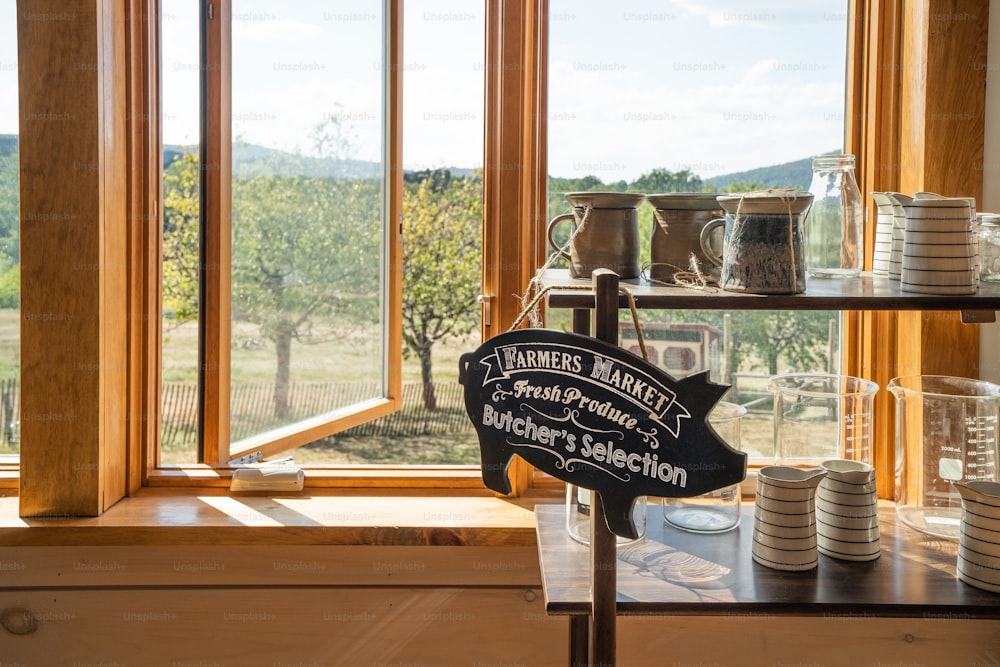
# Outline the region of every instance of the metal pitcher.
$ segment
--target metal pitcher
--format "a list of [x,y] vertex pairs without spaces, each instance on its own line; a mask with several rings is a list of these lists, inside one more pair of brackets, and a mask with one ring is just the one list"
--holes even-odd
[[[570,276],[574,278],[590,278],[594,269],[605,268],[615,271],[621,279],[639,278],[639,235],[637,207],[645,198],[645,194],[602,192],[567,193],[566,198],[573,207],[573,212],[557,216],[548,223],[547,230],[548,241],[553,248],[569,261]],[[558,224],[567,220],[573,221],[568,252],[553,239],[553,233]]]

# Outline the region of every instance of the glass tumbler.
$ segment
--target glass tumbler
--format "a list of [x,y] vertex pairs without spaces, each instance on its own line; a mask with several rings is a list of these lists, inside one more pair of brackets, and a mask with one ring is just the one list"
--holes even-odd
[[873,465],[873,401],[879,387],[876,383],[860,378],[842,375],[816,373],[782,375],[771,378],[768,386],[774,397],[774,427],[775,459],[777,464],[801,467],[818,467],[825,459],[848,459]]
[[[720,533],[736,528],[740,520],[740,510],[741,496],[739,484],[734,484],[702,495],[686,498],[663,498],[663,518],[666,523],[687,531],[701,533]],[[746,407],[728,402],[719,402],[708,415],[709,422],[720,438],[737,451],[741,448],[741,429],[742,419],[747,413]]]
[[997,481],[997,463],[998,423],[1000,419],[1000,386],[986,381],[949,376],[919,375],[893,378],[886,388],[895,396],[896,408],[895,414],[896,448],[895,495],[897,515],[907,525],[926,534],[958,540],[961,517],[961,496],[952,482]]
[[[566,528],[571,538],[585,545],[589,545],[591,540],[590,519],[590,510],[594,491],[571,484],[566,484]],[[647,506],[646,497],[639,497],[635,503],[633,510],[633,521],[638,532],[638,537],[635,541],[616,534],[616,542],[618,546],[634,542],[644,537],[646,529]]]

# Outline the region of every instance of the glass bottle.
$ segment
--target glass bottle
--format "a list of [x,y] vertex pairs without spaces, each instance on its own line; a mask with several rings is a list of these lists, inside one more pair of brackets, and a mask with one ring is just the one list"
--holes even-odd
[[980,280],[988,282],[1000,282],[1000,215],[991,213],[982,213],[978,216],[978,247],[980,270]]
[[855,157],[849,154],[816,156],[813,160],[813,174],[809,192],[815,197],[804,221],[805,260],[807,272],[812,276],[823,278],[851,278],[859,275],[862,264],[864,210],[860,193],[854,175]]

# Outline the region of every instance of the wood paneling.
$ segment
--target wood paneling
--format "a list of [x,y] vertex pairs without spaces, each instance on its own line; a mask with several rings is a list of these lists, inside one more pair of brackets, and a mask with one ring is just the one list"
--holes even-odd
[[[566,618],[546,614],[533,549],[286,547],[191,548],[160,547],[0,549],[0,576],[24,582],[15,587],[0,586],[0,612],[8,626],[31,632],[18,635],[0,628],[4,662],[27,665],[111,664],[128,665],[385,665],[566,665],[569,625]],[[618,620],[618,664],[635,666],[690,665],[933,665],[968,666],[993,664],[1000,649],[1000,624],[956,609],[939,615],[916,618],[876,618],[859,611],[802,618],[760,613],[659,617],[622,616]]]
[[[217,664],[260,665],[293,664],[566,665],[569,639],[567,618],[546,613],[535,544],[510,546],[484,539],[483,546],[277,544],[211,545],[242,522],[290,520],[294,508],[268,510],[264,498],[246,511],[210,520],[185,503],[165,495],[142,511],[130,497],[100,518],[70,520],[92,533],[116,530],[105,522],[135,519],[155,506],[177,526],[196,521],[207,524],[199,545],[178,543],[73,546],[70,530],[51,546],[11,546],[6,533],[0,543],[0,616],[17,629],[33,631],[18,635],[0,628],[3,660],[26,665],[106,664],[140,665]],[[708,544],[750,536],[736,531],[718,536],[691,536],[663,543],[661,518],[645,541],[618,550],[626,565],[619,567],[620,606],[645,596],[684,589],[684,580],[698,582],[691,607],[718,599],[724,612],[704,615],[622,616],[616,620],[619,665],[699,665],[816,664],[849,666],[887,664],[968,665],[993,664],[1000,649],[1000,623],[977,615],[991,594],[968,589],[980,606],[966,608],[933,599],[935,587],[954,570],[948,559],[955,549],[930,540],[911,547],[887,542],[893,552],[872,563],[825,562],[834,570],[819,577],[855,589],[874,576],[903,596],[931,598],[936,606],[909,618],[889,618],[828,598],[845,592],[820,593],[816,577],[771,572],[751,562],[747,545],[733,573],[724,570],[734,557]],[[377,526],[393,507],[386,502],[371,505],[383,513],[373,520],[362,498],[330,498],[319,515],[300,514],[299,525],[321,520]],[[780,599],[772,609],[745,609],[727,602],[731,589],[710,580],[713,572],[734,584],[737,593],[796,598],[812,589],[822,609],[803,608],[808,617],[795,615]],[[522,523],[532,542],[534,517],[530,510],[511,515],[497,499],[481,499],[468,510],[474,524],[490,524],[483,518],[495,510],[494,526]],[[587,550],[566,538],[561,567],[573,567],[586,595]],[[401,524],[422,520],[455,504],[443,498],[439,504],[404,507]],[[907,579],[914,569],[935,571],[931,589]],[[561,504],[547,510],[562,539]],[[962,595],[962,583],[955,581],[949,595]],[[910,529],[886,526],[893,535]],[[312,537],[323,536],[320,527],[311,527]],[[7,503],[0,501],[0,513],[7,517]],[[315,509],[313,498],[302,503]]]
[[97,515],[125,494],[126,356],[126,231],[124,111],[124,5],[96,0],[81,1],[68,10],[64,2],[52,1],[18,2],[18,40],[20,120],[21,292],[21,515]]
[[[629,666],[658,665],[741,665],[849,667],[929,667],[933,666],[970,667],[995,664],[1000,647],[1000,622],[973,619],[958,610],[941,618],[891,619],[848,613],[820,618],[777,618],[764,614],[733,614],[722,617],[624,617],[619,624],[620,655]],[[628,647],[643,647],[640,655],[630,654]]]
[[[25,609],[35,616],[36,631],[16,636],[1,630],[5,661],[28,665],[110,664],[159,666],[220,664],[271,667],[278,665],[566,665],[567,619],[545,615],[541,591],[528,588],[493,589],[392,589],[370,588],[305,590],[273,587],[264,589],[204,590],[72,590],[0,594],[0,609]],[[861,665],[944,665],[963,667],[994,664],[1000,644],[996,621],[975,620],[957,611],[947,618],[879,619],[847,614],[837,617],[776,619],[770,616],[682,617],[626,617],[619,620],[619,664],[635,667],[673,665],[816,665],[854,667]]]
[[126,83],[127,155],[128,310],[127,323],[128,395],[126,489],[130,493],[137,491],[156,462],[159,442],[160,368],[159,342],[162,309],[158,278],[162,259],[159,239],[161,234],[159,205],[162,189],[158,85],[145,73],[159,69],[158,28],[155,18],[159,15],[159,0],[127,0],[126,31]]
[[166,666],[210,664],[271,667],[279,665],[558,665],[565,661],[566,620],[546,617],[540,590],[522,587],[491,589],[469,588],[386,588],[306,589],[269,587],[261,589],[106,590],[0,593],[0,609],[26,609],[37,622],[37,630],[17,636],[0,629],[4,662],[31,666],[85,664]]
[[[876,212],[870,191],[932,191],[951,196],[982,196],[987,22],[988,4],[977,0],[855,0],[850,43],[862,46],[853,52],[848,69],[848,99],[847,150],[859,156],[858,180],[867,206],[866,267],[871,263]],[[941,374],[976,377],[978,373],[978,325],[962,325],[958,312],[851,312],[845,320],[845,372],[873,380],[884,388],[892,377],[915,374]],[[894,401],[884,390],[876,396],[874,409],[878,487],[883,497],[892,497],[895,463],[894,440]]]
[[0,547],[0,590],[35,589],[57,585],[66,588],[178,587],[183,588],[230,586],[254,587],[267,586],[313,586],[318,588],[337,586],[413,586],[432,587],[478,586],[539,588],[540,580],[536,546],[430,547],[407,546],[309,545],[181,546],[171,544],[151,546],[78,546],[67,549],[44,547]]

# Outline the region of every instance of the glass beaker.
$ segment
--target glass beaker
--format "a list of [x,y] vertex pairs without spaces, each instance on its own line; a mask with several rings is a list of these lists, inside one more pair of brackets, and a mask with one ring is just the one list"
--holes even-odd
[[879,388],[877,384],[866,379],[836,374],[811,373],[782,375],[771,378],[767,387],[774,395],[774,435],[776,464],[803,467],[818,467],[825,459],[843,459],[859,461],[873,466],[873,399]]
[[806,269],[811,276],[826,278],[845,278],[856,277],[860,274],[862,263],[864,205],[854,176],[855,160],[854,154],[816,156],[813,160],[813,174],[809,191],[815,197],[803,223]]
[[[666,523],[687,531],[703,533],[719,533],[733,529],[739,524],[741,495],[739,484],[734,484],[702,495],[686,498],[663,498],[663,518]],[[741,429],[742,419],[747,413],[746,407],[728,402],[720,402],[711,411],[708,418],[709,422],[721,439],[738,451],[741,447]]]
[[919,375],[893,378],[887,387],[896,399],[895,444],[895,498],[898,517],[906,524],[922,532],[939,537],[958,540],[961,515],[961,497],[951,483],[958,481],[997,481],[998,422],[1000,418],[1000,386],[986,381],[948,376]]
[[[594,491],[566,483],[566,527],[569,534],[574,540],[586,545],[590,545],[590,510]],[[616,542],[618,546],[636,541],[644,537],[646,529],[647,503],[645,497],[639,497],[633,506],[633,520],[639,537],[633,540],[616,534]]]

